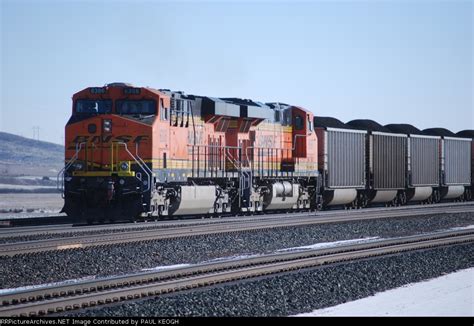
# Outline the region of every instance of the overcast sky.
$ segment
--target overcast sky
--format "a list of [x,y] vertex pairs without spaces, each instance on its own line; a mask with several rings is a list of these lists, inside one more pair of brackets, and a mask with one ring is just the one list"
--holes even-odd
[[32,138],[34,126],[40,126],[40,139],[59,143],[63,141],[64,126],[70,114],[72,94],[86,87],[120,81],[157,88],[169,88],[199,95],[248,98],[264,102],[278,101],[303,106],[318,115],[333,116],[345,122],[358,118],[374,119],[380,123],[410,123],[421,129],[442,126],[454,131],[474,128],[473,103],[473,16],[474,6],[472,1],[361,1],[253,2],[171,3],[156,1],[1,1],[1,41],[0,130]]

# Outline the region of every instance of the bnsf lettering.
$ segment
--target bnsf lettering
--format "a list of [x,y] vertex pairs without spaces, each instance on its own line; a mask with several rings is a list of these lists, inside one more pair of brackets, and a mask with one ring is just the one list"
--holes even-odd
[[274,136],[260,136],[258,139],[258,146],[267,148],[271,148],[275,147],[274,144]]
[[117,141],[122,142],[128,143],[131,140],[132,136],[124,135],[120,135],[122,136],[117,136],[116,139]]
[[93,143],[97,144],[102,143],[108,143],[114,141],[128,143],[131,141],[134,143],[146,142],[149,138],[147,135],[132,136],[128,135],[121,135],[113,137],[109,135],[105,136],[87,136],[79,135],[72,141],[72,145],[69,146],[68,149],[75,149],[75,144],[82,143]]
[[110,136],[93,136],[90,142],[95,143],[106,143],[111,141],[112,136],[108,135]]

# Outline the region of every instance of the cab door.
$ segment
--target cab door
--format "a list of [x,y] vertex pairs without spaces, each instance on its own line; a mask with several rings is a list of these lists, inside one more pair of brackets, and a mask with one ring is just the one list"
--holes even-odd
[[307,132],[307,113],[303,110],[296,108],[292,108],[292,123],[293,121],[292,127],[293,157],[302,158],[307,158],[307,148],[306,144],[307,140],[306,138]]

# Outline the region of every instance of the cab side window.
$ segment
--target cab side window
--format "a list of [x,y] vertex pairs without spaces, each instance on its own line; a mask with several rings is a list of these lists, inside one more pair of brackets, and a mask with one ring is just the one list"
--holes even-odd
[[304,128],[304,120],[301,116],[297,115],[296,114],[295,121],[295,129],[298,130],[303,130]]
[[309,131],[313,131],[313,124],[311,120],[309,114],[307,117],[307,122]]
[[168,120],[168,109],[164,106],[164,102],[163,99],[160,99],[160,118],[163,122],[164,121]]

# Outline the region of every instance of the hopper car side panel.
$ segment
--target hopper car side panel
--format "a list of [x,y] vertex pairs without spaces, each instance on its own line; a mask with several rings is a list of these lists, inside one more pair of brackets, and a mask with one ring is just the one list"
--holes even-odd
[[439,186],[439,171],[440,167],[439,162],[439,137],[433,137],[412,135],[409,137],[410,157],[410,175],[409,185],[413,187],[422,186]]
[[366,183],[365,174],[365,151],[366,141],[365,143],[366,132],[352,130],[328,128],[327,129],[317,128],[318,139],[319,167],[320,171],[325,175],[326,179],[325,185],[329,188],[365,188]]
[[471,139],[465,139],[446,137],[443,139],[444,161],[445,180],[444,184],[449,185],[469,185],[471,181]]
[[379,132],[373,132],[370,136],[371,164],[372,183],[373,189],[379,190],[384,189],[405,189],[406,171],[407,139],[407,136],[403,135],[383,133]]

